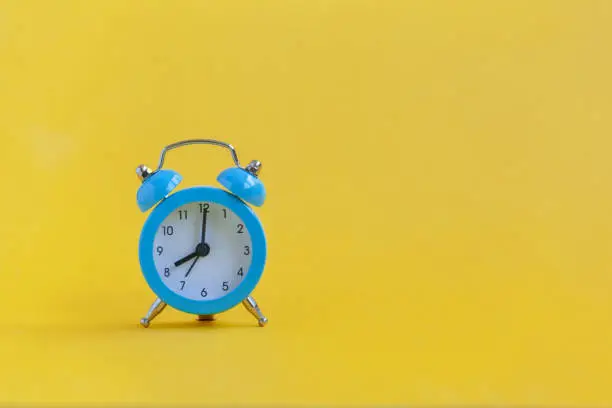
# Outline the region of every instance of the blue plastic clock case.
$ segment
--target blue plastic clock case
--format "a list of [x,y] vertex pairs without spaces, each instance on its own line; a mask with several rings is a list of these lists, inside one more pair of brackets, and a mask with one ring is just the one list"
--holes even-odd
[[[137,192],[137,205],[142,212],[151,211],[144,224],[139,241],[139,260],[143,275],[148,285],[161,301],[178,310],[188,313],[200,315],[211,315],[220,313],[237,305],[247,298],[259,282],[263,273],[267,256],[267,246],[265,232],[259,219],[250,206],[262,206],[266,198],[266,191],[263,184],[256,175],[237,165],[222,171],[216,179],[225,189],[211,186],[197,186],[174,191],[183,179],[178,172],[168,169],[161,169],[163,154],[158,170],[144,178]],[[163,282],[155,266],[153,246],[156,233],[166,218],[180,207],[193,202],[203,202],[214,203],[224,206],[236,214],[244,223],[251,236],[253,255],[249,271],[240,285],[224,297],[211,300],[194,300],[183,297],[169,289]],[[231,149],[234,156],[234,161],[238,164],[233,148],[229,145],[224,145]],[[181,143],[194,143],[190,141]],[[218,142],[212,144],[223,144]]]

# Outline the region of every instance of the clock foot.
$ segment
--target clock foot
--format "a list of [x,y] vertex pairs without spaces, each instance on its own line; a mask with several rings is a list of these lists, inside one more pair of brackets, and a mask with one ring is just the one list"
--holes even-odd
[[268,323],[268,319],[264,316],[254,298],[249,296],[242,302],[244,306],[258,321],[259,326],[262,327]]
[[216,320],[215,315],[198,315],[197,320],[199,321],[203,321],[207,322],[214,321]]
[[143,327],[148,328],[152,320],[156,317],[165,309],[166,305],[161,299],[157,298],[151,306],[146,316],[140,320],[140,323]]

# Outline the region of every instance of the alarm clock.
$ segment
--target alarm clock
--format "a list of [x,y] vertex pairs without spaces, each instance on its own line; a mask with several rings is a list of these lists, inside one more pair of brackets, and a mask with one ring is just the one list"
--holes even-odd
[[[267,253],[266,238],[262,224],[252,208],[263,206],[266,196],[266,191],[259,177],[261,162],[254,160],[244,167],[240,165],[235,148],[227,143],[210,139],[191,139],[163,147],[157,168],[153,171],[144,165],[137,166],[136,172],[141,184],[137,192],[137,205],[142,213],[150,211],[141,232],[139,242],[139,262],[145,281],[157,297],[140,323],[145,328],[168,306],[180,311],[196,315],[199,321],[214,321],[216,315],[228,310],[241,303],[258,321],[259,326],[265,326],[268,320],[251,294],[263,274]],[[205,144],[226,148],[231,154],[235,166],[223,170],[216,179],[222,188],[211,186],[198,186],[175,190],[182,180],[182,176],[174,170],[163,168],[166,152],[177,148],[197,144]]]

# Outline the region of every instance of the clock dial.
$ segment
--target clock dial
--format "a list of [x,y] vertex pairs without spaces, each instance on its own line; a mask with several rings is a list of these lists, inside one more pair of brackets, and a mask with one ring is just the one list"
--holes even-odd
[[162,281],[169,289],[183,297],[195,300],[212,300],[220,298],[230,293],[244,280],[250,267],[252,256],[252,244],[250,235],[243,221],[227,207],[215,203],[197,202],[183,205],[170,214],[161,224],[155,235],[153,253],[156,269]]

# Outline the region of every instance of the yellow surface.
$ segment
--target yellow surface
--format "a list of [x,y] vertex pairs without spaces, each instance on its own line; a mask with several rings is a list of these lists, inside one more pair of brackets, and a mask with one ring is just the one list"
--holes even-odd
[[[606,1],[179,1],[14,1],[0,2],[0,128],[3,189],[0,256],[0,402],[294,403],[533,404],[612,404],[612,167],[611,76],[612,6]],[[269,237],[269,263],[255,295],[272,323],[262,330],[241,307],[224,314],[213,326],[194,323],[191,316],[168,310],[147,331],[136,324],[153,299],[138,268],[137,239],[145,217],[136,207],[136,164],[155,166],[163,145],[190,137],[216,137],[235,144],[242,160],[261,159],[269,200],[259,212]],[[216,174],[231,163],[225,151],[202,147],[172,152],[165,163],[185,176],[184,186],[215,183]]]

